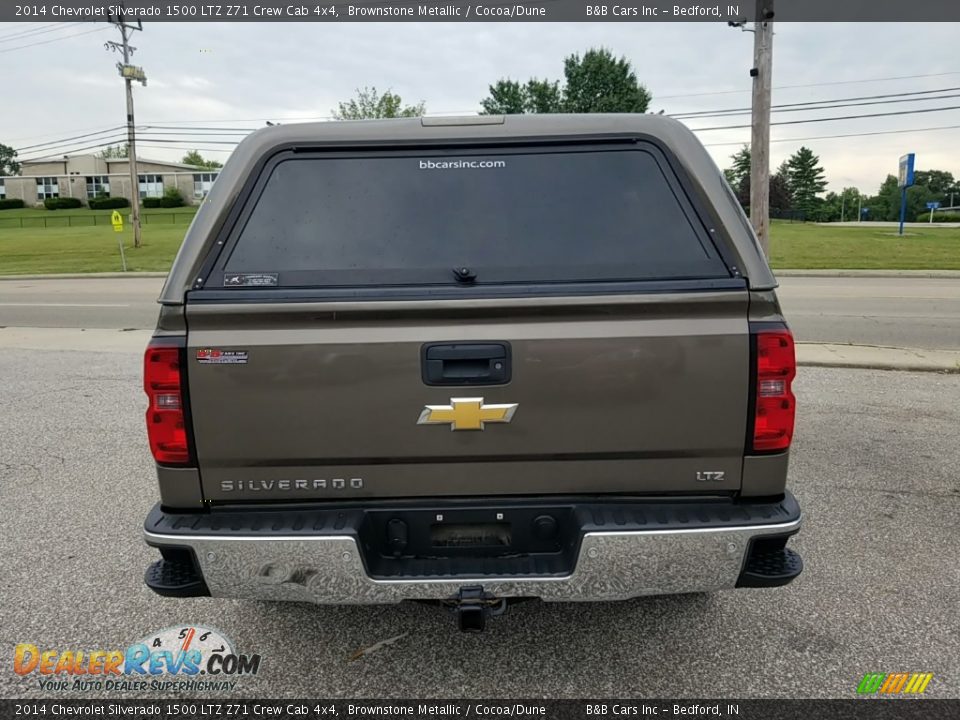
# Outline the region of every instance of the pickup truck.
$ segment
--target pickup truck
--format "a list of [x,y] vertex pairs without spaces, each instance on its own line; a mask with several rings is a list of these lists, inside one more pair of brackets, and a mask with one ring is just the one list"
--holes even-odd
[[146,570],[146,584],[160,595],[365,604],[433,599],[454,610],[462,630],[479,630],[514,597],[558,601],[605,601],[650,595],[785,585],[802,572],[802,561],[786,542],[801,526],[799,503],[785,488],[794,420],[795,345],[774,293],[777,283],[731,189],[701,144],[685,126],[665,117],[627,114],[435,118],[283,125],[261,129],[243,140],[226,164],[188,231],[160,296],[160,319],[144,358],[147,433],[158,473],[160,501],[145,518],[145,538],[162,556]]

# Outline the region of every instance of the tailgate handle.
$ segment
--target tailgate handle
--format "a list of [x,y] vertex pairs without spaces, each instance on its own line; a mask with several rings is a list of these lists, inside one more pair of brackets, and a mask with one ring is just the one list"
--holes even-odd
[[461,344],[438,344],[424,345],[421,352],[422,366],[422,379],[426,385],[490,385],[507,383],[510,379],[510,345],[505,343]]

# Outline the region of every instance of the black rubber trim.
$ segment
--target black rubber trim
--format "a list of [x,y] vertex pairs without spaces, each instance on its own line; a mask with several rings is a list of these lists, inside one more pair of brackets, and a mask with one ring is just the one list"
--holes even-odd
[[756,502],[727,498],[684,502],[675,498],[645,501],[637,498],[619,498],[615,500],[582,502],[561,498],[522,500],[503,498],[460,499],[446,503],[426,503],[422,501],[338,504],[326,503],[303,507],[276,509],[269,506],[256,508],[222,508],[196,513],[165,512],[159,503],[152,508],[143,525],[148,533],[172,536],[338,536],[355,534],[367,513],[433,511],[449,513],[459,510],[508,511],[512,508],[541,507],[544,512],[559,508],[571,509],[577,518],[581,532],[701,529],[779,524],[795,521],[800,517],[800,507],[793,495],[788,492],[781,498]]
[[162,596],[184,598],[209,596],[210,594],[198,566],[192,548],[168,546],[162,549],[162,558],[148,566],[143,579],[148,588]]
[[[467,286],[403,286],[291,288],[226,289],[213,287],[188,291],[187,302],[198,304],[332,301],[351,302],[371,302],[387,300],[427,300],[494,299],[537,297],[587,297],[609,295],[706,292],[747,289],[747,280],[742,278],[700,279],[682,279],[621,282],[613,281],[595,281],[574,283],[478,284]],[[483,315],[498,313],[496,309],[482,308]],[[551,310],[538,308],[538,313]],[[513,308],[508,311],[515,314],[517,309]]]
[[[215,240],[203,261],[199,277],[204,279],[193,286],[193,290],[222,284],[223,266],[233,249],[241,225],[245,222],[247,209],[260,189],[266,172],[286,153],[301,153],[334,154],[360,151],[363,155],[400,153],[416,151],[462,151],[466,149],[541,150],[551,148],[576,150],[591,146],[626,147],[648,144],[659,152],[672,174],[667,181],[676,182],[690,207],[693,218],[708,237],[700,239],[711,245],[723,261],[732,278],[741,278],[740,270],[735,264],[730,231],[720,222],[717,211],[697,188],[670,148],[659,138],[643,133],[620,133],[561,134],[554,136],[521,136],[505,138],[467,137],[459,140],[450,138],[391,142],[375,141],[355,141],[288,143],[275,146],[259,160],[231,205],[224,223],[217,229]],[[362,288],[365,294],[369,288]]]
[[789,584],[802,573],[804,566],[801,556],[795,551],[786,547],[787,540],[798,531],[788,533],[761,537],[752,539],[745,558],[743,568],[736,584],[737,588],[760,588],[779,587]]

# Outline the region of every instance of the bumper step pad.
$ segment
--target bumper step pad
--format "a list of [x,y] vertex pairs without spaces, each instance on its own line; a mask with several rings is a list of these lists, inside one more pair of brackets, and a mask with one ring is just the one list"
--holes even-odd
[[163,596],[184,598],[209,596],[209,591],[191,557],[189,560],[174,560],[162,559],[153,563],[147,568],[144,579],[147,586],[156,593]]
[[738,583],[738,587],[775,587],[785,585],[800,575],[803,569],[802,559],[798,553],[786,547],[760,550],[754,549],[751,553]]

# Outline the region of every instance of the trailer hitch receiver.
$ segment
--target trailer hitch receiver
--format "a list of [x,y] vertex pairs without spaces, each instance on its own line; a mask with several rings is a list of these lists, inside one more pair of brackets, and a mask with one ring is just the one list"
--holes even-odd
[[453,610],[456,614],[458,627],[461,632],[479,633],[485,629],[487,617],[503,614],[506,609],[506,600],[497,598],[490,593],[485,591],[482,586],[461,587],[456,597],[452,599]]

